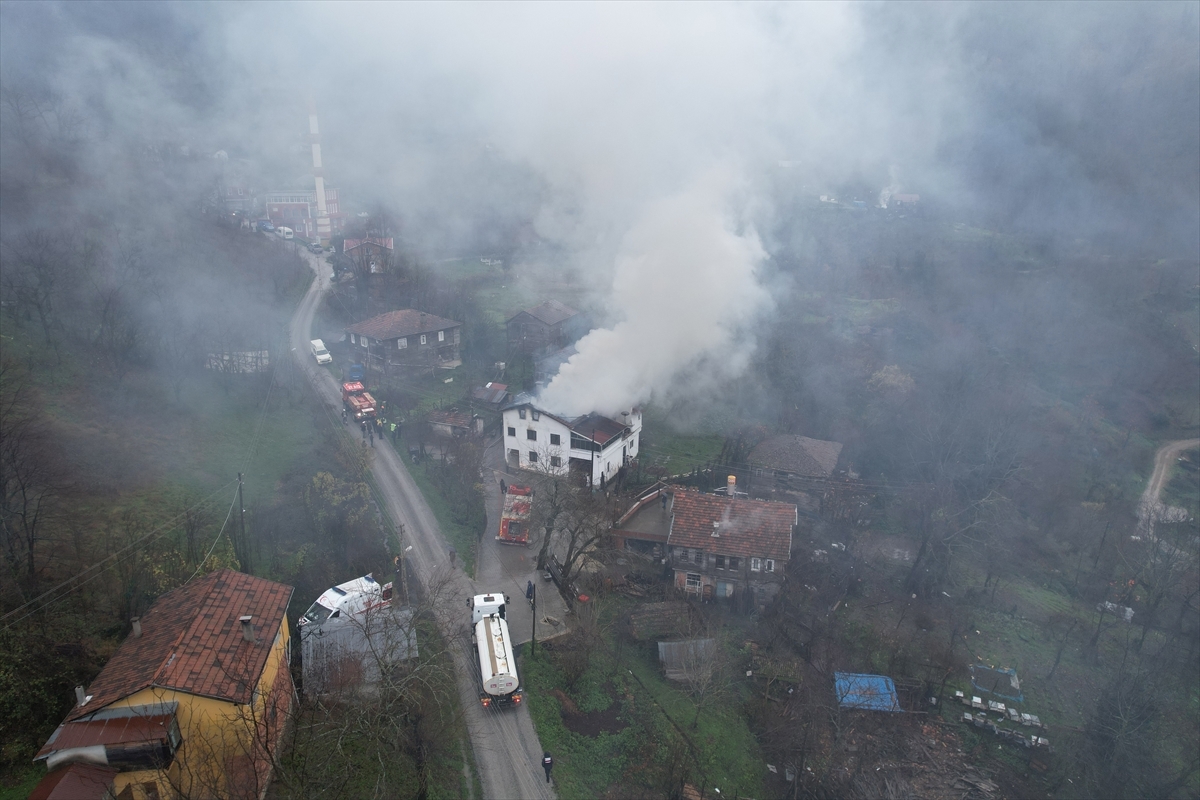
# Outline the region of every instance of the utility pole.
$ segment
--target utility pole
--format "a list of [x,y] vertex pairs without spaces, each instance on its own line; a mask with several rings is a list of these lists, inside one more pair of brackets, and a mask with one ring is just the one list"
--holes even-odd
[[535,654],[536,648],[536,606],[537,584],[532,584],[533,591],[531,599],[531,608],[532,612],[531,627],[531,642],[530,655]]
[[[240,512],[239,516],[240,524],[240,538],[241,548],[235,548],[235,552],[240,549],[247,554],[246,545],[246,538],[244,516],[243,485],[243,473],[239,472],[237,475],[238,483],[238,503]],[[249,570],[249,564],[241,564],[243,569]],[[239,561],[243,559],[239,553]]]

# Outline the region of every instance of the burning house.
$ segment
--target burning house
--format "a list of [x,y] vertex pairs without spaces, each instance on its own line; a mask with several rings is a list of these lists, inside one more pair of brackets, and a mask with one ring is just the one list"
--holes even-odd
[[561,416],[539,408],[528,394],[521,394],[502,410],[506,459],[511,466],[558,475],[576,475],[584,485],[601,486],[615,478],[618,471],[637,456],[642,425],[641,409],[635,407],[614,419],[593,413],[571,418]]

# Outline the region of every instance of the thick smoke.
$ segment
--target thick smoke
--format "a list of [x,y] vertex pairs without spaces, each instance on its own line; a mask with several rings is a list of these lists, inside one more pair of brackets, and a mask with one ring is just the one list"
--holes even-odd
[[616,259],[610,311],[618,321],[610,327],[593,330],[576,345],[578,353],[567,362],[539,398],[545,408],[571,416],[593,410],[610,415],[659,395],[668,399],[673,391],[703,389],[712,381],[736,376],[746,366],[755,344],[749,324],[770,305],[768,294],[759,281],[766,254],[753,228],[744,227],[729,206],[728,177],[716,173],[701,180],[689,190],[653,203],[626,236]]

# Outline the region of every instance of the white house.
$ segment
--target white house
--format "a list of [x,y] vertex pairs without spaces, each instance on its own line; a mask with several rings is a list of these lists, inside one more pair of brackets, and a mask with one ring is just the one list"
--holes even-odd
[[502,410],[505,454],[510,465],[556,475],[576,474],[589,485],[598,486],[615,478],[618,470],[638,455],[642,418],[641,410],[636,407],[614,419],[594,413],[575,418],[565,418],[537,408],[529,394],[520,394]]

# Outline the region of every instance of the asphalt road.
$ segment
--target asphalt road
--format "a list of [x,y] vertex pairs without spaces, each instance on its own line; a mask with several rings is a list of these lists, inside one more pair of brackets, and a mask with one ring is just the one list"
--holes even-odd
[[[478,699],[479,692],[466,647],[452,646],[461,701],[484,797],[500,800],[555,797],[540,768],[542,749],[526,707],[493,711],[483,709]],[[378,441],[373,453],[372,471],[392,518],[405,526],[405,545],[413,548],[407,555],[419,580],[428,587],[438,583],[449,596],[446,614],[438,616],[443,633],[452,643],[465,641],[469,628],[465,599],[477,593],[475,584],[459,569],[450,568],[449,550],[434,516],[400,458],[388,444]],[[296,362],[322,401],[331,407],[335,418],[340,418],[340,388],[330,372],[317,366],[309,351],[310,332],[316,308],[329,285],[332,270],[322,257],[303,253],[317,276],[292,317],[289,337]],[[521,594],[513,598],[515,607],[523,606],[523,582]],[[482,586],[482,591],[492,591],[494,587]],[[528,624],[527,606],[524,621]],[[513,628],[520,627],[514,618]]]

